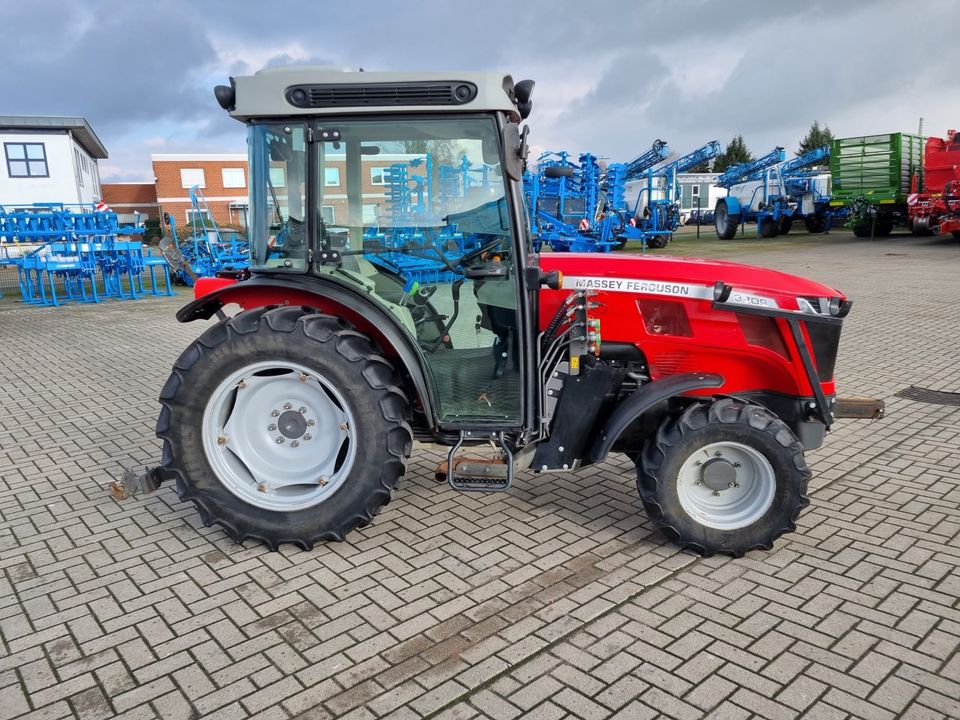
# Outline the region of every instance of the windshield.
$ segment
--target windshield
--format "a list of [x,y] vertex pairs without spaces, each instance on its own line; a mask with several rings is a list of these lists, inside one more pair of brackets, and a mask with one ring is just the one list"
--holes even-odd
[[251,164],[250,205],[251,266],[305,271],[307,258],[306,227],[306,150],[304,125],[287,124],[259,124],[250,126],[248,140]]

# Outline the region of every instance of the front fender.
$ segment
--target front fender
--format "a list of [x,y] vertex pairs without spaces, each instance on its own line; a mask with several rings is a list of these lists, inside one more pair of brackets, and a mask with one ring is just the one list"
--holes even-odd
[[742,213],[742,208],[739,202],[736,197],[732,196],[728,196],[724,198],[727,208],[728,214],[733,215],[738,215]]
[[688,391],[722,387],[725,381],[721,375],[706,373],[686,373],[672,376],[646,384],[623,401],[610,415],[588,454],[584,458],[584,464],[601,462],[606,458],[618,438],[636,419],[655,406]]
[[181,308],[175,316],[180,323],[209,319],[226,305],[236,303],[245,310],[268,305],[298,305],[312,308],[342,318],[373,339],[385,353],[400,363],[409,376],[430,427],[436,427],[435,409],[438,403],[432,385],[426,381],[425,363],[419,348],[409,334],[392,314],[353,288],[328,278],[315,276],[290,276],[286,277],[257,277],[238,282],[225,280],[212,286],[211,290]]

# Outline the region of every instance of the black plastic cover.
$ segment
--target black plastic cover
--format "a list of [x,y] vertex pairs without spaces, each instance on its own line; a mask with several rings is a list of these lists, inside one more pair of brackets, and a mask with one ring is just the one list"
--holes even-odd
[[464,105],[477,97],[477,85],[462,81],[440,81],[433,82],[378,83],[348,84],[335,83],[329,84],[306,84],[291,86],[286,89],[285,96],[288,102],[298,108],[419,106]]

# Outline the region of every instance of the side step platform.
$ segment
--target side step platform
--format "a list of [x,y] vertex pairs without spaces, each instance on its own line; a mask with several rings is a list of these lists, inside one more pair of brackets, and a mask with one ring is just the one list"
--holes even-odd
[[483,436],[474,431],[461,431],[457,442],[449,451],[447,461],[438,467],[436,474],[438,480],[446,479],[452,489],[469,492],[495,492],[509,489],[512,485],[514,473],[513,456],[506,444],[503,431],[486,436],[498,444],[502,456],[498,458],[485,458],[465,456],[456,457],[466,440],[473,441]]

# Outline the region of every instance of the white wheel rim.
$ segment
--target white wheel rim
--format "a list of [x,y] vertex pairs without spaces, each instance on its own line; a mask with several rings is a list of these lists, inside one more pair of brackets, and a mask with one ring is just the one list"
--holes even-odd
[[315,371],[299,364],[282,361],[265,361],[249,365],[229,375],[212,393],[205,409],[202,424],[203,449],[213,472],[224,486],[243,501],[262,509],[276,511],[297,511],[317,505],[333,495],[349,474],[356,456],[357,429],[349,406],[334,386]]
[[754,448],[737,442],[718,442],[700,448],[683,463],[677,478],[677,492],[680,503],[685,512],[700,524],[719,530],[735,530],[750,526],[764,515],[773,504],[776,488],[776,475],[767,457]]

